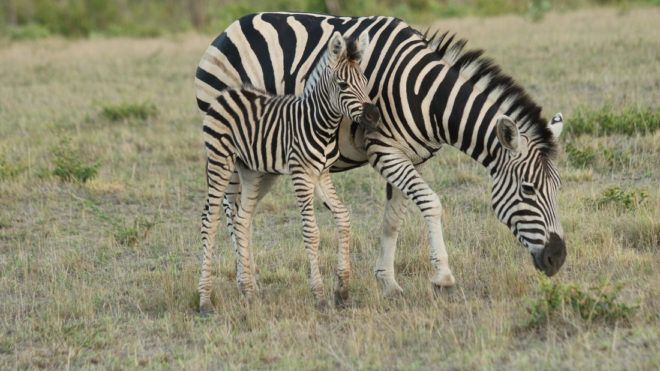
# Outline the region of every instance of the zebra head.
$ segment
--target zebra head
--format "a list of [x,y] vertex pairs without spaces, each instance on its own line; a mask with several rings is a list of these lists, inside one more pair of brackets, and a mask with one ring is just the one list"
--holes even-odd
[[356,40],[345,40],[339,32],[335,32],[328,45],[328,62],[327,67],[331,75],[330,80],[329,99],[340,112],[361,126],[368,131],[374,130],[377,126],[380,119],[380,114],[376,105],[372,103],[367,90],[367,79],[360,67],[360,61],[369,43],[369,36],[366,31]]
[[[556,168],[551,161],[552,149],[543,146],[549,139],[541,140],[538,134],[520,132],[516,123],[509,116],[501,115],[496,120],[496,136],[502,147],[497,159],[498,165],[493,169],[492,206],[499,220],[508,226],[521,243],[525,246],[532,255],[534,266],[549,276],[554,275],[564,263],[566,256],[566,249],[563,239],[563,230],[558,217],[557,204],[557,192],[561,182]],[[563,119],[560,112],[548,123],[545,137],[552,136],[551,143],[555,143],[563,127]]]

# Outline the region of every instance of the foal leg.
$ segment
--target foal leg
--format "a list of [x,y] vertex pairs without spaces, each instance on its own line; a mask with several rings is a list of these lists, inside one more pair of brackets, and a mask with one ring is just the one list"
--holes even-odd
[[250,299],[256,287],[256,281],[253,274],[254,267],[252,265],[253,258],[251,252],[250,240],[252,216],[257,204],[257,196],[259,192],[259,187],[263,174],[248,169],[240,165],[237,166],[240,178],[242,188],[240,202],[234,220],[234,230],[236,242],[236,273],[238,286],[245,298]]
[[297,173],[295,171],[292,175],[293,179],[293,186],[299,208],[301,212],[303,224],[303,235],[305,248],[310,262],[310,267],[311,289],[319,306],[325,306],[326,302],[323,296],[323,284],[318,261],[318,250],[320,235],[318,227],[315,218],[313,205],[315,183],[311,176],[304,173]]
[[349,212],[337,196],[336,191],[332,182],[328,170],[320,175],[316,190],[316,194],[333,214],[334,219],[338,229],[338,264],[337,269],[338,285],[335,294],[335,306],[342,306],[348,298],[348,289],[350,274],[349,242],[350,238],[350,223]]
[[201,230],[203,249],[203,258],[202,271],[198,287],[198,291],[200,296],[200,313],[213,312],[210,298],[211,284],[210,269],[211,271],[212,250],[214,246],[216,234],[220,219],[220,209],[223,196],[232,174],[235,164],[235,149],[232,145],[221,142],[211,143],[217,151],[207,151],[207,164],[206,168],[208,189],[206,203],[202,215],[202,225]]
[[[239,206],[241,202],[242,187],[238,170],[235,170],[225,194],[223,205],[227,222],[227,227],[231,236],[232,242],[234,246],[235,254],[238,250],[234,230],[234,219]],[[262,178],[258,185],[257,205],[269,191],[279,176],[271,174],[263,174]],[[253,255],[254,249],[250,247],[250,264],[252,272],[256,271],[256,263]],[[251,227],[250,234],[249,246],[252,246],[252,229]],[[253,274],[253,286],[257,289],[255,277]],[[253,194],[247,197],[253,198]]]

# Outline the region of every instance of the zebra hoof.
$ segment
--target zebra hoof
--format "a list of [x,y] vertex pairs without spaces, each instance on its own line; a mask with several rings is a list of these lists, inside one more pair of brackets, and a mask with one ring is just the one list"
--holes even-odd
[[444,274],[436,273],[432,279],[431,280],[431,281],[434,286],[434,287],[447,288],[453,287],[456,283],[456,281],[453,275],[449,272]]
[[382,295],[382,297],[386,299],[391,299],[404,298],[405,296],[403,289],[396,283],[388,285],[389,286],[385,287]]
[[342,291],[340,290],[336,290],[335,292],[334,299],[335,307],[338,308],[345,308],[347,305],[348,297],[348,293],[346,290]]
[[456,286],[441,286],[433,285],[434,293],[435,297],[452,297],[456,291]]
[[200,316],[205,317],[210,315],[213,314],[214,311],[212,306],[210,302],[203,302],[205,303],[200,303],[200,307],[199,312]]

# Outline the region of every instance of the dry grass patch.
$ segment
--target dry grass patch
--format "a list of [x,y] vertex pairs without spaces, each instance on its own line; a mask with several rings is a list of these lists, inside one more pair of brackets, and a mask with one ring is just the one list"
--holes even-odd
[[[300,221],[289,178],[279,180],[257,210],[253,236],[259,293],[249,307],[241,300],[234,278],[234,253],[227,232],[219,230],[213,265],[213,316],[199,318],[196,289],[201,265],[200,218],[205,188],[199,112],[194,103],[192,77],[198,61],[212,36],[185,35],[174,38],[61,41],[56,39],[11,43],[0,48],[0,255],[0,368],[215,368],[350,369],[600,368],[604,363],[618,369],[652,369],[660,366],[658,249],[660,134],[594,136],[589,134],[569,138],[578,149],[593,148],[596,157],[589,166],[575,166],[563,152],[557,161],[564,183],[558,200],[568,248],[567,262],[551,283],[586,291],[603,280],[622,287],[615,301],[639,306],[626,320],[586,322],[568,310],[538,329],[524,329],[529,300],[536,300],[541,286],[529,255],[491,212],[489,177],[474,161],[455,150],[443,149],[421,172],[443,200],[445,238],[458,287],[452,292],[435,292],[431,287],[427,229],[417,210],[411,205],[400,235],[396,261],[397,277],[406,294],[403,298],[383,299],[374,275],[385,196],[383,180],[367,167],[332,176],[339,194],[351,212],[352,278],[348,308],[317,310],[310,295]],[[655,108],[658,100],[657,7],[620,14],[610,9],[548,15],[543,22],[531,23],[516,17],[444,20],[437,28],[455,30],[475,47],[482,47],[524,85],[549,114],[562,110],[567,120],[582,105],[595,108],[610,100],[615,110],[633,105]],[[40,168],[53,169],[50,149],[57,145],[65,137],[88,164],[100,163],[96,177],[86,182],[63,182],[53,176],[40,176]],[[317,214],[321,232],[321,264],[328,299],[336,283],[336,233],[331,214],[319,205]],[[153,103],[158,115],[114,121],[102,117],[102,107],[119,103]],[[618,186],[625,192],[643,189],[647,198],[630,209],[615,203],[597,204],[606,189]]]

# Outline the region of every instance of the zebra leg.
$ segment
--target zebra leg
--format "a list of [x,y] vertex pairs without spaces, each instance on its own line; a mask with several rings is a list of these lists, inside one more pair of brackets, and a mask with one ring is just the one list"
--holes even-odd
[[[236,169],[233,174],[230,182],[227,188],[223,202],[223,206],[227,222],[227,227],[231,237],[235,252],[236,254],[238,250],[234,231],[234,219],[236,215],[236,211],[240,205],[241,191],[241,186],[240,177]],[[258,193],[256,201],[258,206],[259,201],[268,193],[272,186],[278,178],[278,176],[274,174],[263,174],[262,178],[258,185]],[[256,271],[256,263],[253,254],[254,249],[250,247],[250,265],[252,271]],[[249,246],[252,246],[252,227],[250,230],[250,235]],[[257,290],[255,275],[252,275],[253,279],[253,285]],[[238,276],[236,278],[238,282]]]
[[226,218],[227,228],[230,234],[235,253],[237,248],[233,225],[240,198],[241,192],[240,176],[235,168],[225,193],[222,204]]
[[377,264],[375,270],[375,274],[382,286],[384,297],[403,295],[403,290],[396,281],[394,273],[394,261],[397,241],[399,232],[404,218],[406,196],[398,189],[387,183],[387,198],[383,220],[383,225],[381,239],[381,248]]
[[373,166],[388,182],[401,191],[414,202],[420,210],[429,230],[430,248],[430,260],[435,272],[431,280],[435,287],[451,287],[455,285],[455,280],[448,264],[448,256],[443,238],[441,218],[442,212],[442,206],[438,196],[421,177],[410,160],[404,154],[394,151],[389,146],[387,151],[377,152],[370,151],[369,159]]
[[318,249],[320,238],[319,230],[315,219],[314,210],[314,191],[315,185],[313,179],[309,176],[303,173],[297,173],[293,172],[293,186],[299,208],[301,212],[303,224],[303,235],[305,248],[310,262],[310,268],[311,290],[314,295],[318,305],[322,307],[327,304],[323,296],[323,284],[318,261]]
[[338,285],[335,294],[335,306],[343,306],[348,297],[348,289],[350,274],[349,242],[350,238],[350,223],[349,212],[337,196],[336,191],[332,182],[328,171],[321,174],[318,184],[316,188],[316,193],[329,210],[332,212],[338,231],[338,264],[337,269]]
[[212,250],[215,242],[215,238],[220,219],[220,206],[223,195],[231,177],[235,164],[235,158],[232,151],[222,146],[219,150],[226,154],[224,157],[209,151],[209,159],[207,162],[207,179],[208,189],[206,203],[202,215],[202,225],[201,230],[203,249],[203,258],[202,271],[198,287],[198,291],[200,296],[200,312],[205,313],[212,312],[212,305],[210,300],[211,282],[210,272],[211,270]]
[[248,169],[242,166],[237,166],[240,177],[241,187],[241,196],[240,200],[234,221],[234,230],[236,242],[236,272],[238,287],[246,299],[250,299],[256,287],[256,281],[253,275],[254,268],[252,265],[253,257],[251,251],[250,241],[252,216],[257,204],[257,197],[259,190],[259,185],[262,178],[263,174]]

